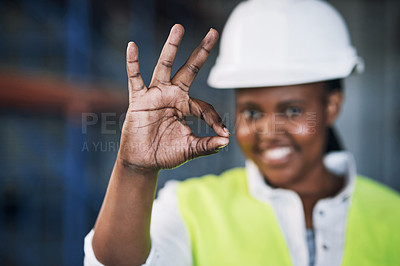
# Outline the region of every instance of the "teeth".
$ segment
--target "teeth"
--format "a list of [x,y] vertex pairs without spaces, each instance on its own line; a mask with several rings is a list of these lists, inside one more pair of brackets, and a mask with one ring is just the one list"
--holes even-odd
[[289,147],[281,147],[279,148],[275,148],[267,150],[264,154],[267,159],[273,160],[277,160],[281,159],[285,157],[291,153],[291,148]]

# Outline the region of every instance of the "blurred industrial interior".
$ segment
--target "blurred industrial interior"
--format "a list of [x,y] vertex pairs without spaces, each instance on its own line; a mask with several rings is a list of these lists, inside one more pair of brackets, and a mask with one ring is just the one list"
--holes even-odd
[[[141,72],[147,84],[159,53],[171,26],[175,23],[182,23],[186,31],[174,68],[176,71],[211,26],[221,31],[230,12],[240,0],[131,0],[102,1],[76,0],[51,1],[47,0],[0,0],[0,195],[0,265],[83,265],[83,238],[95,222],[118,149],[120,130],[127,104],[125,52],[128,41],[135,41],[139,47]],[[355,154],[359,172],[376,179],[400,191],[400,116],[400,23],[400,2],[395,0],[376,1],[370,0],[331,0],[347,21],[354,44],[366,62],[366,70],[363,75],[351,77],[346,82],[346,103],[337,127],[346,148]],[[231,144],[217,155],[195,160],[176,169],[161,172],[159,180],[160,188],[168,179],[179,179],[211,173],[219,173],[228,168],[244,165],[244,160],[233,138]],[[234,93],[230,90],[215,90],[207,86],[206,78],[217,54],[217,47],[200,72],[191,92],[191,96],[210,102],[220,114],[230,130],[234,129],[233,110]],[[213,134],[202,122],[189,118],[188,123],[197,135]]]

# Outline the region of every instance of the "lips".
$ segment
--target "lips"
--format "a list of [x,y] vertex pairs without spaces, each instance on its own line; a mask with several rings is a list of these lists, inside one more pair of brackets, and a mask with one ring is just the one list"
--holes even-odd
[[273,165],[283,165],[287,163],[290,159],[290,158],[294,151],[292,147],[288,146],[282,146],[278,147],[268,148],[261,153],[261,157],[262,161],[268,164]]

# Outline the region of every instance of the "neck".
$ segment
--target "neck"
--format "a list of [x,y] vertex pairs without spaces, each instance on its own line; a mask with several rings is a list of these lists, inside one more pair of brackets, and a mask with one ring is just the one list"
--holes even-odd
[[321,162],[320,166],[315,168],[312,172],[307,175],[308,178],[301,184],[296,185],[289,189],[294,191],[298,194],[301,199],[303,206],[307,228],[312,228],[312,217],[313,209],[317,202],[321,199],[335,196],[343,187],[344,183],[344,179],[340,177],[335,175],[327,170],[323,163]]
[[335,175],[327,169],[321,158],[321,160],[314,165],[309,167],[305,172],[299,173],[297,178],[291,183],[284,187],[283,188],[289,189],[295,192],[302,198],[315,198],[319,199],[335,195],[342,187],[343,183],[343,179],[340,177]]

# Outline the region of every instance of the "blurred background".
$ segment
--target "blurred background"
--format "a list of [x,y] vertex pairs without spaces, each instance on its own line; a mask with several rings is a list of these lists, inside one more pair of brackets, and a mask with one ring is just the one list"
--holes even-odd
[[[103,198],[119,145],[120,132],[127,104],[125,53],[127,42],[133,40],[139,45],[141,71],[147,85],[162,46],[171,26],[176,23],[184,25],[186,32],[177,57],[174,70],[182,64],[211,26],[221,31],[230,12],[240,0],[116,0],[112,1],[66,0],[0,0],[0,240],[0,265],[83,265],[83,238],[93,226]],[[342,13],[348,24],[353,42],[366,63],[366,72],[362,75],[346,79],[346,102],[337,126],[340,135],[345,147],[355,155],[359,172],[400,190],[400,89],[400,2],[396,0],[330,0],[332,4]],[[161,172],[159,180],[160,188],[168,179],[183,179],[208,173],[219,173],[234,166],[244,165],[244,160],[233,138],[231,144],[217,155],[195,160],[176,169]],[[199,74],[190,92],[192,97],[200,98],[213,104],[232,133],[234,126],[233,107],[234,93],[230,90],[214,90],[207,86],[206,78],[217,54],[217,47]],[[195,133],[200,135],[213,134],[202,122],[189,119],[189,123]]]

